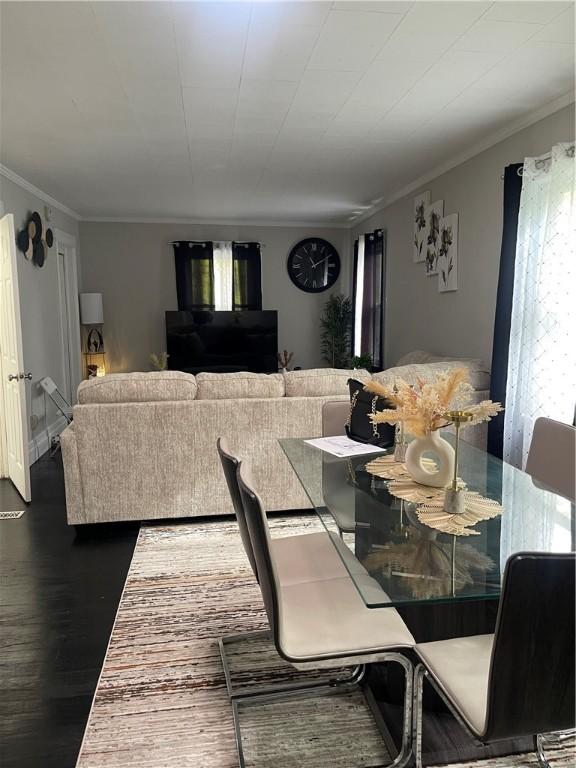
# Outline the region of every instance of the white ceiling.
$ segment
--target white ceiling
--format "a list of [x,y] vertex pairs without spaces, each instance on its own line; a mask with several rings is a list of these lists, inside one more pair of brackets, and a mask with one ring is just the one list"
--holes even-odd
[[570,2],[357,2],[2,2],[0,162],[84,216],[249,220],[351,222],[351,217],[497,131],[574,89],[574,3]]

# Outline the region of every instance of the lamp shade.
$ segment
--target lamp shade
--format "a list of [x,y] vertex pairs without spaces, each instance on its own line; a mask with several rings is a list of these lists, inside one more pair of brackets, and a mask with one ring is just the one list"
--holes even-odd
[[84,325],[97,325],[103,323],[103,308],[102,293],[80,293],[80,311],[81,323]]

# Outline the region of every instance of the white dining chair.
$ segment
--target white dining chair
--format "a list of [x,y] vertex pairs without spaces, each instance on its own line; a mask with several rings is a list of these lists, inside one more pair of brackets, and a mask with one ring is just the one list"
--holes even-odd
[[329,401],[323,404],[322,411],[322,436],[328,437],[345,435],[345,425],[349,416],[350,408],[350,404],[348,400],[340,401]]
[[574,503],[576,496],[576,427],[549,418],[541,417],[536,420],[526,464],[525,471],[531,475],[536,484],[541,484],[570,500]]
[[[256,563],[259,584],[275,647],[281,657],[297,670],[339,669],[343,667],[355,667],[356,671],[346,684],[344,691],[362,684],[367,664],[375,662],[395,662],[403,668],[405,676],[404,720],[402,747],[389,768],[404,767],[411,758],[412,663],[401,652],[413,648],[415,641],[395,607],[375,609],[367,608],[350,577],[324,579],[288,584],[282,583],[276,553],[261,500],[255,489],[248,466],[241,461],[237,471],[238,483]],[[239,703],[248,704],[277,701],[283,694],[274,697],[258,696],[232,700],[240,765],[245,766],[240,728]],[[313,692],[336,693],[343,689],[329,683],[316,685]],[[291,699],[312,693],[308,690],[290,693]]]
[[[362,594],[371,594],[379,602],[388,598],[376,580],[369,576],[366,570],[340,538],[325,531],[319,531],[275,538],[271,541],[280,582],[285,586],[321,580],[350,578],[350,574],[354,574],[354,580],[362,590]],[[237,471],[240,461],[233,452],[225,438],[217,439],[217,448],[232,502],[243,546],[255,578],[259,582],[259,574],[238,484]],[[228,693],[231,699],[260,691],[268,693],[273,691],[299,689],[316,685],[315,681],[302,680],[292,683],[282,681],[268,684],[264,687],[256,687],[253,683],[247,686],[233,685],[227,649],[230,645],[260,637],[270,637],[270,630],[228,635],[218,639]]]

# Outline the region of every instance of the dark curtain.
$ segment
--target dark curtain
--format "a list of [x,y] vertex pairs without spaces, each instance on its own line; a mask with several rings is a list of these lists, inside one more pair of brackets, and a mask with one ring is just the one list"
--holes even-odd
[[[494,330],[490,390],[490,399],[501,402],[505,406],[513,293],[517,234],[522,178],[518,171],[522,164],[513,164],[506,167],[504,175],[503,208],[503,228]],[[488,452],[501,458],[503,451],[504,416],[501,412],[488,423]]]
[[262,310],[261,266],[260,244],[255,242],[240,243],[232,242],[233,262],[233,299],[232,306],[234,310]]
[[[352,273],[352,305],[354,308],[354,314],[356,314],[356,292],[358,288],[358,240],[354,240],[354,265]],[[354,341],[355,337],[354,328],[354,318],[352,318],[352,349],[354,349]]]
[[372,357],[374,369],[381,369],[383,365],[383,327],[384,263],[384,235],[382,230],[377,230],[365,236],[364,279],[362,330],[362,351],[370,353]]
[[212,242],[200,242],[180,241],[173,243],[175,259],[178,310],[213,310],[215,306],[214,301],[213,258],[213,249]]
[[[384,317],[385,295],[385,245],[384,234],[381,229],[365,235],[364,254],[364,277],[362,286],[358,284],[358,241],[355,242],[354,249],[353,295],[355,307],[358,290],[362,292],[361,340],[360,348],[362,354],[370,354],[373,361],[373,368],[378,371],[384,367]],[[355,343],[353,338],[353,349]]]

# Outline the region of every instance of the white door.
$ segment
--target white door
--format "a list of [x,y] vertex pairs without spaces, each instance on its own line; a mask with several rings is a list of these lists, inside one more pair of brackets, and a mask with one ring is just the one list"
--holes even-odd
[[31,500],[30,477],[28,455],[28,423],[23,355],[15,239],[14,219],[12,214],[7,214],[0,221],[0,368],[3,379],[2,386],[8,475],[23,498],[27,503]]

